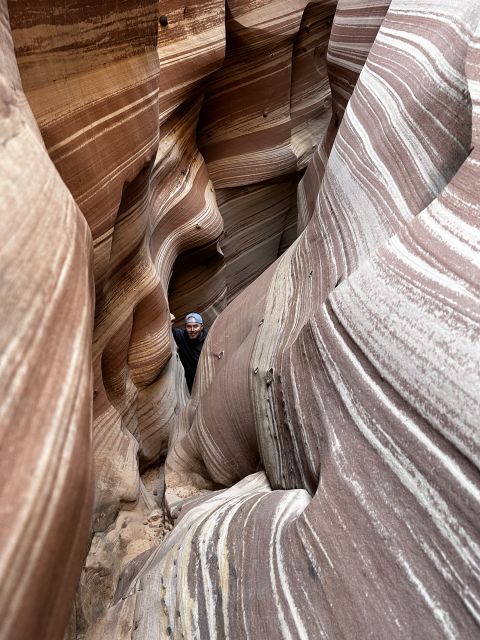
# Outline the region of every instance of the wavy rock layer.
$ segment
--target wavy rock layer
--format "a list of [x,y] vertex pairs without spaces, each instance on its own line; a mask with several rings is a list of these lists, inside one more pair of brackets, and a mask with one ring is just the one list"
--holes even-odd
[[[480,12],[475,2],[412,3],[394,0],[380,27],[334,141],[310,221],[296,243],[218,317],[201,360],[201,377],[167,461],[167,499],[178,520],[172,535],[136,567],[137,576],[122,582],[106,626],[115,637],[123,637],[118,624],[136,609],[134,638],[313,637],[477,638],[479,631],[479,522],[480,510],[478,431],[480,367],[478,204],[474,186],[479,178],[478,151]],[[229,490],[209,492],[219,485],[233,485]],[[196,488],[196,499],[182,502]],[[257,463],[266,471],[254,474]]]
[[[210,325],[226,303],[289,246],[294,237],[295,208],[291,206],[299,177],[329,117],[329,90],[323,61],[334,3],[298,4],[291,26],[288,2],[272,5],[282,24],[279,31],[261,9],[230,3],[226,21],[223,1],[168,3],[160,20],[157,0],[82,3],[73,0],[61,7],[44,0],[9,3],[10,16],[3,7],[4,30],[10,22],[15,54],[10,39],[6,75],[20,84],[16,64],[33,114],[24,110],[33,130],[40,130],[46,149],[57,170],[89,226],[93,244],[93,276],[95,288],[93,342],[93,419],[92,440],[96,483],[93,525],[95,534],[82,581],[78,634],[96,625],[100,604],[88,592],[94,584],[104,595],[113,589],[119,568],[132,553],[126,549],[137,525],[121,509],[134,509],[143,519],[154,508],[141,482],[139,470],[166,454],[172,420],[187,400],[178,360],[171,358],[170,309],[180,318],[195,306]],[[229,59],[235,57],[238,75],[252,74],[249,51],[238,53],[237,30],[232,15],[244,15],[241,40],[250,41],[258,61],[267,49],[274,59],[281,47],[281,59],[275,62],[277,71],[272,77],[265,66],[256,70],[252,84],[277,93],[271,109],[281,111],[280,126],[291,164],[276,161],[285,151],[267,141],[273,118],[261,115],[254,132],[260,136],[256,150],[271,167],[266,185],[258,182],[266,177],[249,177],[222,198],[222,212],[229,223],[230,245],[225,236],[226,256],[218,242],[224,226],[209,173],[196,142],[200,112],[205,120],[204,92],[214,96],[219,80],[230,72],[221,70],[227,46]],[[255,232],[244,248],[234,231],[249,224],[235,205],[239,192],[248,183],[257,195],[254,199]],[[87,305],[71,285],[67,304],[79,321],[67,327],[83,336],[87,326],[77,308]],[[79,276],[90,282],[88,245],[76,268]],[[236,163],[229,160],[229,144],[219,156],[225,175],[234,175]],[[111,534],[127,519],[133,522],[112,551]],[[75,364],[80,379],[92,352],[83,341],[82,367]],[[84,445],[88,451],[89,416],[82,421]],[[208,128],[221,138],[223,124],[210,120]],[[87,481],[88,464],[74,472],[67,463],[66,469]],[[254,264],[245,272],[243,266],[254,251]],[[88,374],[78,387],[88,390],[91,383]],[[86,521],[80,519],[79,536],[86,535]],[[4,327],[7,341],[14,322]],[[89,232],[78,223],[86,237],[81,242],[88,243]],[[207,78],[217,71],[211,90]],[[46,232],[55,222],[45,218]],[[254,44],[259,27],[264,35]],[[225,267],[239,258],[238,266]],[[77,400],[85,403],[84,390]],[[17,98],[26,102],[18,88]],[[28,203],[36,198],[26,193]]]
[[[69,638],[350,638],[476,638],[480,627],[478,392],[480,380],[480,229],[478,218],[480,79],[480,10],[475,0],[338,0],[227,0],[197,0],[158,6],[156,0],[113,2],[9,2],[11,34],[4,0],[1,7],[0,129],[2,181],[2,311],[0,360],[2,455],[15,465],[15,474],[2,464],[1,638],[62,637],[85,547],[91,504],[91,389],[93,385],[93,448],[96,483],[92,545],[84,567]],[[170,309],[179,317],[196,306],[211,324],[229,300],[205,343],[192,399],[188,403],[181,368],[172,353]],[[164,475],[140,471],[168,452]],[[165,532],[162,497],[177,525],[160,545]]]
[[142,312],[142,301],[156,289],[159,280],[144,240],[149,226],[148,190],[151,167],[158,142],[158,61],[156,53],[156,2],[125,2],[119,12],[107,3],[70,3],[68,10],[60,14],[50,2],[11,3],[10,18],[22,83],[38,123],[49,154],[88,222],[93,237],[95,288],[95,326],[93,340],[94,395],[93,412],[94,417],[93,440],[97,483],[95,528],[104,528],[112,519],[121,501],[137,500],[139,485],[137,457],[138,442],[134,437],[140,430],[136,408],[143,403],[139,396],[148,381],[157,378],[170,356],[167,348],[148,358],[153,348],[142,341],[142,326],[149,326],[152,343],[161,339],[168,344],[168,328],[158,319],[150,320],[148,312]]
[[227,2],[225,62],[208,83],[199,124],[199,144],[217,193],[217,199],[224,222],[224,232],[220,244],[225,263],[225,278],[227,301],[231,301],[286,249],[294,239],[297,215],[295,204],[297,183],[319,141],[324,138],[331,113],[331,97],[325,61],[328,41],[336,2],[276,2]]
[[[212,46],[205,42],[205,28],[201,24],[205,60],[181,97],[182,103],[167,122],[164,114],[177,106],[160,80],[157,42],[158,2],[151,0],[139,2],[69,2],[62,11],[52,2],[10,3],[10,23],[21,80],[48,152],[89,225],[93,244],[95,292],[95,323],[93,331],[93,445],[96,485],[93,524],[95,535],[83,580],[86,589],[101,583],[102,594],[111,590],[124,557],[130,555],[126,544],[118,544],[108,557],[111,541],[104,531],[113,525],[119,509],[137,506],[142,518],[157,507],[145,495],[138,470],[166,453],[171,419],[186,401],[186,388],[177,360],[173,359],[167,284],[178,254],[216,241],[223,227],[206,167],[195,145],[195,130],[201,101],[194,91],[195,83],[219,65],[223,55],[223,2],[208,8],[213,17]],[[91,326],[83,324],[72,284],[66,303],[78,320],[69,329],[89,335],[83,354],[85,368],[91,356]],[[79,612],[80,628],[93,624],[101,606],[88,606],[92,597],[82,592],[79,599],[86,609]],[[75,572],[64,574],[70,594],[78,577],[79,545],[71,545],[76,558]],[[83,262],[77,260],[77,273],[89,283],[90,255],[86,249]],[[75,467],[65,459],[65,473],[86,475],[88,465]],[[78,520],[79,539],[87,535],[88,504],[83,517]],[[90,408],[88,402],[81,435],[88,444]],[[51,618],[52,635],[62,632],[62,620]],[[182,16],[183,24],[198,24],[198,15]],[[123,533],[124,541],[133,535],[134,523]],[[72,597],[61,602],[65,610],[72,608]],[[89,391],[91,380],[87,374],[81,385]],[[73,538],[72,523],[64,529],[66,537]],[[62,382],[62,372],[51,371],[58,384]],[[74,478],[73,494],[83,488]],[[45,220],[46,230],[57,223],[53,220]],[[54,468],[58,461],[49,457],[47,462]],[[132,520],[128,514],[119,516],[120,521]],[[38,196],[38,207],[48,207]],[[159,137],[159,114],[163,126]],[[77,377],[84,370],[77,364]],[[76,401],[85,401],[81,391]],[[72,510],[79,506],[72,498]]]
[[0,467],[0,592],[1,638],[60,638],[69,614],[86,548],[93,495],[89,433],[91,416],[91,338],[93,319],[90,233],[79,209],[48,156],[33,116],[21,87],[8,20],[7,4],[2,0],[0,7],[0,174],[1,181],[0,316],[0,436],[2,461]]

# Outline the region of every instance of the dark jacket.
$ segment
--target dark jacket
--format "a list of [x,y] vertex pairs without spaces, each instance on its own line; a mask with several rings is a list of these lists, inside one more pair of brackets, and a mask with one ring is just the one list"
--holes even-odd
[[198,338],[193,340],[189,338],[185,329],[181,329],[173,328],[173,335],[178,348],[179,356],[185,371],[186,380],[189,391],[191,392],[199,358],[203,345],[208,333],[208,329],[204,329]]

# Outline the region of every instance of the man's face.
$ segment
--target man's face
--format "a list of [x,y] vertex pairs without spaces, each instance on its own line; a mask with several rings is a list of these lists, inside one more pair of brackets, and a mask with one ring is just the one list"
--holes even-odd
[[202,331],[203,327],[203,324],[201,324],[193,320],[189,320],[185,325],[188,337],[193,340],[193,339],[197,339],[200,335]]

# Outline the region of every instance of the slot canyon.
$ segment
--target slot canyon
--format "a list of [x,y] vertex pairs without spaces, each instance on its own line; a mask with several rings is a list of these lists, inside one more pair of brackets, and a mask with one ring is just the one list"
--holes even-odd
[[[480,635],[480,148],[480,1],[467,0],[0,0],[0,640],[398,640],[477,639]],[[200,312],[208,329],[190,396],[172,333],[190,311]]]

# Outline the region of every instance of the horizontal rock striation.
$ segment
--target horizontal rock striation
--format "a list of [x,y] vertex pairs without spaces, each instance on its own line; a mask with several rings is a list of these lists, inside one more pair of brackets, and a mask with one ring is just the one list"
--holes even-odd
[[86,550],[93,494],[90,436],[92,379],[90,370],[93,315],[91,259],[92,243],[85,219],[48,156],[39,131],[22,89],[9,28],[6,1],[0,5],[0,231],[2,239],[0,250],[0,453],[0,592],[1,638],[61,638],[72,606],[76,585]]
[[[185,314],[195,309],[203,314],[210,325],[225,305],[226,285],[223,267],[223,256],[216,243],[223,229],[223,222],[218,210],[213,187],[202,155],[197,146],[198,120],[209,76],[222,66],[225,50],[225,12],[224,1],[202,1],[173,2],[160,8],[168,22],[159,25],[157,51],[161,68],[159,105],[160,143],[154,172],[155,198],[152,204],[153,215],[158,223],[151,240],[151,249],[157,266],[164,274],[165,289],[171,310],[182,325]],[[168,233],[172,233],[171,254],[167,258],[162,246],[171,246],[163,241]]]
[[227,2],[225,62],[207,84],[198,130],[199,145],[217,193],[217,199],[224,222],[224,234],[219,241],[224,258],[227,302],[231,301],[286,249],[295,238],[297,213],[295,205],[297,184],[316,146],[325,134],[331,113],[330,87],[325,62],[328,41],[336,2],[300,2]]
[[[162,83],[159,74],[159,53],[162,39],[157,37],[158,9],[156,1],[146,0],[140,3],[124,2],[120,10],[114,3],[70,3],[68,11],[60,14],[51,3],[12,3],[10,20],[22,82],[49,153],[88,222],[93,237],[95,289],[95,325],[93,339],[94,398],[93,440],[97,483],[94,529],[102,530],[112,522],[121,503],[134,503],[139,497],[138,456],[145,465],[167,451],[168,425],[179,405],[178,397],[184,393],[177,388],[171,341],[168,284],[178,254],[217,240],[223,227],[204,162],[195,145],[195,130],[202,97],[197,92],[198,79],[208,74],[223,58],[223,14],[212,7],[211,43],[205,46],[204,64],[197,64],[197,76],[187,78],[189,91],[184,83],[180,100],[171,93],[172,87]],[[180,41],[197,33],[197,10],[178,18],[178,31],[172,18],[169,27]],[[177,77],[185,62],[177,49]]]
[[[126,2],[118,12],[111,3],[70,3],[68,11],[59,13],[52,3],[11,3],[10,20],[22,82],[50,156],[89,224],[93,240],[95,289],[95,325],[93,339],[93,441],[97,482],[95,528],[104,528],[112,519],[121,502],[137,500],[139,488],[137,457],[138,444],[134,435],[140,431],[136,410],[142,388],[160,374],[169,358],[167,312],[162,326],[157,303],[154,320],[149,320],[148,313],[142,313],[142,301],[155,291],[159,281],[145,241],[149,224],[148,194],[150,174],[158,143],[158,60],[156,52],[156,2],[146,0],[140,3]],[[150,325],[150,349],[142,340],[142,326]],[[167,344],[155,356],[147,354],[160,339]],[[139,357],[145,370],[139,373]]]
[[[2,463],[0,587],[1,639],[63,637],[82,563],[84,567],[66,640],[192,638],[477,638],[480,624],[479,551],[480,226],[479,221],[480,8],[475,0],[294,0],[132,2],[10,2],[0,1],[0,60],[1,276],[0,418]],[[195,307],[211,326],[190,399],[172,341],[170,312],[181,318]],[[91,549],[84,560],[90,525]]]
[[[310,222],[294,245],[223,312],[213,328],[201,360],[201,376],[193,401],[182,418],[186,423],[167,459],[167,498],[178,521],[172,535],[137,568],[138,576],[123,583],[110,616],[110,625],[134,605],[141,614],[132,637],[284,637],[475,638],[479,630],[478,547],[479,489],[478,456],[479,379],[478,202],[474,194],[477,179],[479,9],[475,3],[424,3],[415,7],[403,0],[393,0],[380,27],[334,141]],[[197,487],[197,498],[183,501]],[[232,488],[211,493],[221,485]],[[266,471],[255,473],[256,463]]]
[[[186,400],[186,389],[177,359],[172,357],[168,286],[175,260],[183,252],[215,242],[223,227],[206,167],[195,143],[195,128],[201,103],[198,82],[220,64],[223,58],[224,32],[223,3],[207,4],[210,42],[205,41],[205,25],[198,26],[198,6],[188,14],[179,10],[177,40],[199,36],[205,49],[202,65],[197,57],[197,71],[182,88],[180,99],[170,94],[171,86],[163,84],[159,72],[159,53],[163,44],[158,35],[158,2],[147,0],[140,2],[67,3],[61,10],[52,2],[10,3],[9,19],[15,50],[10,57],[13,70],[18,63],[22,84],[50,158],[81,211],[91,231],[82,226],[86,243],[93,241],[94,301],[88,289],[89,305],[95,304],[95,326],[86,325],[76,310],[82,301],[70,302],[72,313],[77,313],[78,321],[68,326],[72,332],[86,331],[88,337],[81,357],[93,360],[93,441],[95,489],[93,556],[87,560],[85,586],[114,581],[123,557],[129,553],[121,543],[113,552],[104,531],[113,525],[119,509],[141,504],[146,513],[153,508],[145,494],[138,470],[166,454],[170,421]],[[101,606],[78,612],[79,634],[95,622]],[[86,248],[83,262],[77,260],[76,271],[90,284],[90,255]],[[65,459],[65,474],[87,474],[88,453],[78,471]],[[87,536],[88,505],[85,498],[85,513],[78,523],[78,538]],[[80,556],[76,545],[75,575],[65,574],[71,593],[78,575]],[[90,424],[90,401],[80,435],[88,444]],[[52,617],[50,638],[62,631],[62,620]],[[79,366],[76,373],[89,393],[91,379]],[[186,63],[179,54],[175,61],[178,79]],[[69,540],[77,529],[70,524],[64,531]],[[71,597],[61,604],[67,611],[73,606]],[[52,375],[60,386],[62,374],[53,370]],[[103,584],[99,599],[113,586]],[[77,480],[71,492],[83,491]],[[133,526],[123,532],[125,538],[132,535]],[[90,597],[80,594],[80,602],[87,602]],[[58,460],[49,458],[49,465],[56,466]],[[7,30],[8,18],[5,14],[3,27]],[[110,548],[110,557],[100,548]],[[65,393],[74,394],[66,384]],[[38,198],[39,207],[47,206]]]

